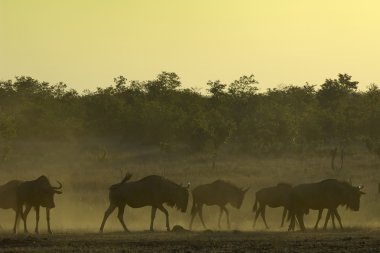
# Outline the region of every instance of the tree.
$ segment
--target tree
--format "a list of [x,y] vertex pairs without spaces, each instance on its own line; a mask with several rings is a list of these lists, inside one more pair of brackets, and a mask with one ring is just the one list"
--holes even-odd
[[351,81],[352,77],[346,74],[338,74],[338,79],[326,79],[324,83],[321,85],[321,89],[317,93],[317,97],[322,107],[327,108],[334,109],[342,98],[347,95],[357,90],[358,81]]
[[221,96],[225,94],[225,91],[224,91],[227,86],[227,85],[220,82],[220,80],[215,80],[217,81],[208,81],[206,85],[210,87],[206,90],[211,93],[213,98],[217,99],[221,97]]
[[250,111],[252,111],[256,105],[255,96],[258,90],[258,88],[254,85],[258,84],[253,75],[247,76],[244,75],[230,84],[228,87],[228,92],[227,105],[230,119],[233,119],[238,129],[242,121]]
[[17,134],[15,126],[15,118],[0,111],[0,139],[9,139],[13,138],[17,136]]
[[253,74],[249,76],[243,76],[231,83],[228,88],[228,93],[236,97],[250,96],[255,94],[258,90],[258,89],[255,85],[259,83],[260,82],[256,81],[254,76]]
[[154,95],[156,95],[173,91],[180,87],[181,84],[179,76],[175,73],[173,72],[167,72],[163,71],[165,72],[160,73],[155,80],[145,82],[145,87],[148,93]]
[[368,88],[367,92],[363,96],[364,103],[362,106],[361,110],[365,118],[362,122],[363,128],[367,130],[367,136],[371,139],[380,139],[380,131],[379,133],[380,125],[380,90],[377,85],[371,84]]
[[317,93],[317,98],[321,107],[321,123],[324,130],[325,140],[330,140],[340,143],[352,137],[353,132],[357,126],[357,112],[355,108],[355,103],[358,98],[355,92],[357,88],[358,82],[350,80],[352,77],[346,74],[339,74],[337,79],[328,79],[322,84],[321,88]]
[[117,92],[121,92],[125,91],[125,86],[127,82],[127,78],[121,75],[119,76],[115,78],[114,77],[114,82],[116,86],[116,88],[115,86]]
[[181,89],[180,77],[172,72],[161,72],[154,79],[145,81],[134,80],[130,81],[124,76],[118,76],[110,86],[81,94],[61,82],[53,85],[25,76],[17,77],[13,80],[0,81],[0,138],[23,140],[30,138],[40,140],[82,138],[114,138],[125,143],[160,146],[164,149],[174,147],[188,147],[197,152],[212,150],[214,164],[217,155],[225,144],[230,148],[257,154],[270,154],[284,152],[293,152],[315,147],[317,143],[330,142],[341,143],[369,138],[376,143],[380,138],[380,92],[376,85],[371,85],[367,91],[357,91],[358,83],[346,74],[340,74],[334,79],[326,79],[319,89],[312,85],[297,86],[293,85],[258,92],[254,75],[245,75],[226,85],[219,80],[207,82],[207,96],[194,89]]

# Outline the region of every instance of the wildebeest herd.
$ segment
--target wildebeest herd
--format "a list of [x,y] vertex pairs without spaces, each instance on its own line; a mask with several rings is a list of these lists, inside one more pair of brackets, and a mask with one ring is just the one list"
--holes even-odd
[[35,180],[29,181],[25,181],[13,180],[5,184],[0,186],[0,208],[7,209],[13,209],[16,214],[13,231],[16,233],[17,225],[21,216],[24,226],[24,232],[27,232],[27,222],[26,224],[27,217],[32,207],[36,210],[36,223],[35,232],[38,233],[39,213],[41,207],[46,207],[46,215],[48,231],[51,234],[50,223],[50,209],[55,207],[54,198],[54,194],[61,194],[62,183],[58,182],[59,186],[57,187],[52,186],[46,176],[41,176]]
[[[304,215],[309,213],[309,209],[318,211],[318,218],[313,228],[317,229],[323,210],[328,209],[324,226],[325,230],[330,219],[335,229],[335,217],[338,221],[341,229],[343,228],[340,216],[337,210],[338,206],[344,206],[354,211],[358,211],[360,206],[360,196],[366,193],[360,191],[364,186],[353,186],[350,182],[328,179],[315,183],[301,184],[293,187],[289,184],[281,183],[275,186],[264,188],[256,192],[253,208],[254,215],[253,228],[260,215],[267,229],[269,228],[266,221],[265,212],[267,206],[272,208],[283,207],[281,226],[282,227],[286,218],[289,222],[288,231],[294,231],[297,222],[301,230],[305,230]],[[185,213],[188,205],[190,184],[183,186],[157,175],[148,176],[136,181],[129,182],[132,175],[128,173],[121,182],[113,185],[109,189],[109,206],[104,215],[100,228],[101,233],[109,216],[117,207],[118,211],[117,216],[124,230],[128,230],[123,218],[126,205],[135,208],[151,206],[151,217],[150,230],[153,231],[153,225],[157,209],[164,213],[166,217],[166,229],[170,231],[169,215],[164,205],[176,208]],[[52,186],[46,176],[41,176],[33,181],[25,181],[13,180],[0,186],[0,208],[7,209],[13,209],[16,213],[13,231],[15,234],[20,218],[24,221],[24,232],[27,232],[26,219],[32,207],[36,212],[36,223],[35,232],[38,233],[39,213],[41,207],[46,207],[47,229],[50,234],[50,209],[55,207],[54,194],[61,194],[62,183],[58,182],[59,186]],[[245,195],[250,188],[241,188],[220,179],[209,184],[199,185],[192,190],[192,196],[193,200],[189,227],[191,231],[195,217],[198,215],[204,228],[207,228],[203,218],[203,206],[217,205],[220,209],[218,221],[218,227],[220,228],[221,219],[224,211],[226,217],[228,229],[230,229],[229,211],[225,205],[229,204],[237,209],[241,208]]]

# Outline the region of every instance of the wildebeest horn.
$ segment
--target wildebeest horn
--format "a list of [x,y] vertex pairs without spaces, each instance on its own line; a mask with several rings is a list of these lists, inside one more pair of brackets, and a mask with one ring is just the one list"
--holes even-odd
[[57,179],[57,183],[60,185],[57,187],[52,187],[52,189],[57,189],[55,190],[62,189],[62,185]]

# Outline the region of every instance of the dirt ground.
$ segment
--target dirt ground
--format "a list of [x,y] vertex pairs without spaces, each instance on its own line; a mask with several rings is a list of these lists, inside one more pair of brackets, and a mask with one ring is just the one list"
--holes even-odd
[[380,252],[380,230],[358,229],[354,228],[343,231],[330,231],[284,232],[241,232],[237,231],[225,232],[214,232],[210,231],[202,232],[156,232],[108,233],[101,234],[72,232],[68,233],[59,233],[52,235],[14,235],[4,234],[0,235],[0,252],[7,252],[190,252],[312,252]]

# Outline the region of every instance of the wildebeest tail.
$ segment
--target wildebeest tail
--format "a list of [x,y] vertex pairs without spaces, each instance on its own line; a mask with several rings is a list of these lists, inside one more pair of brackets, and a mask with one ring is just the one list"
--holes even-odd
[[127,173],[121,182],[113,185],[108,189],[112,190],[118,188],[118,187],[128,181],[132,176],[132,175],[131,173]]

